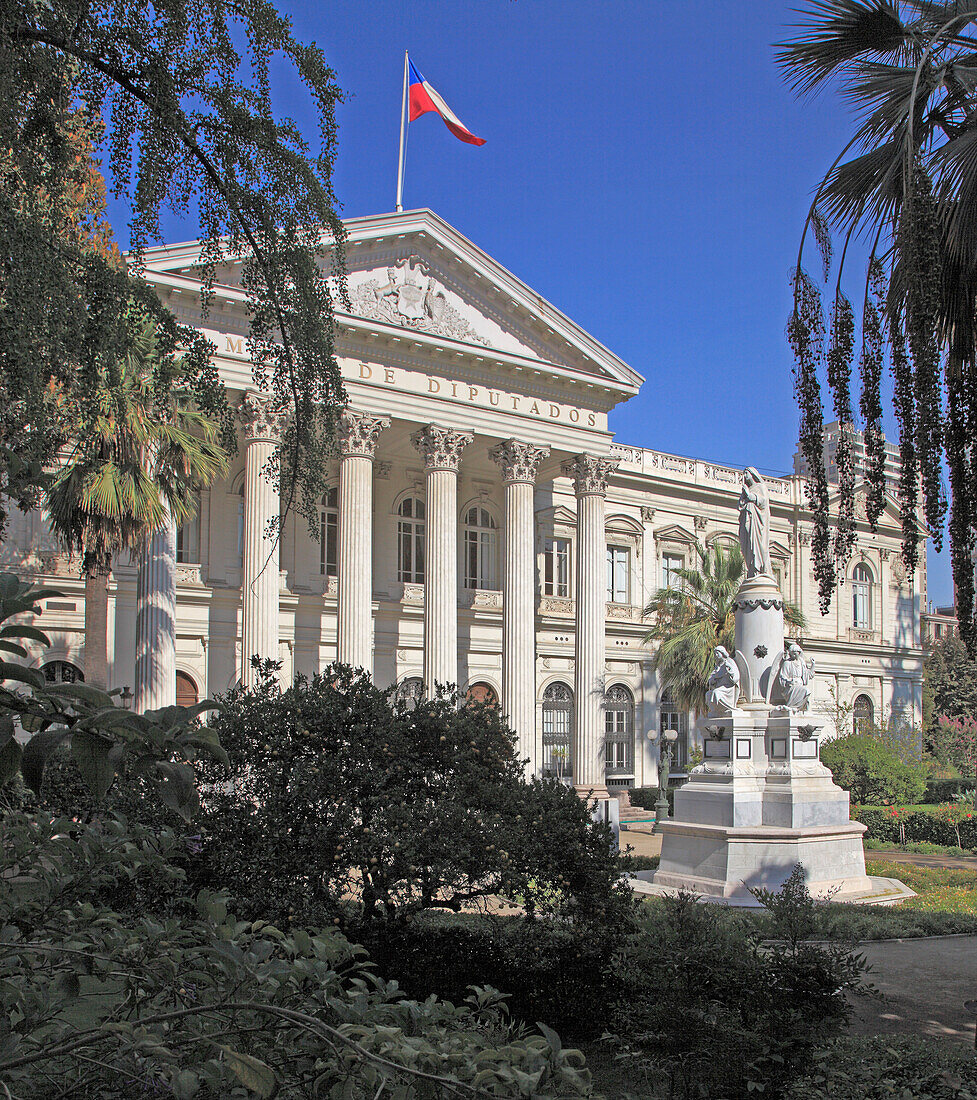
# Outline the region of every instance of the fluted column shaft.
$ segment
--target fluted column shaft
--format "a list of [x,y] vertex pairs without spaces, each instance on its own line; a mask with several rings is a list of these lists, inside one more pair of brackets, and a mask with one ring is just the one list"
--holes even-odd
[[539,766],[536,739],[535,603],[534,504],[535,475],[538,464],[549,452],[549,448],[541,448],[512,439],[493,448],[489,455],[502,467],[504,483],[504,567],[503,582],[502,709],[518,738],[518,750],[521,758],[528,760],[526,774],[537,774]]
[[140,556],[137,577],[135,675],[134,709],[139,713],[176,704],[176,688],[175,619],[176,615],[176,527],[167,514],[167,522],[149,537]]
[[242,588],[242,659],[241,680],[245,687],[253,687],[258,679],[250,663],[253,656],[275,660],[279,659],[279,605],[280,571],[278,519],[280,510],[279,492],[264,472],[278,444],[277,419],[259,394],[247,394],[240,406],[246,435],[244,491],[244,542]]
[[618,463],[613,460],[578,454],[574,460],[563,465],[563,472],[574,479],[577,503],[575,683],[574,783],[583,795],[592,790],[598,795],[606,793],[603,706],[605,654],[606,556],[604,519],[607,476]]
[[471,434],[430,425],[411,435],[412,443],[425,457],[426,477],[426,521],[423,679],[426,691],[432,692],[437,684],[457,683],[458,677],[457,608],[458,587],[457,568],[457,482],[461,451],[474,440]]
[[340,425],[339,539],[337,568],[338,578],[338,614],[337,653],[340,661],[373,674],[372,608],[373,462],[379,433],[390,424],[389,419],[361,415],[348,411],[343,414]]

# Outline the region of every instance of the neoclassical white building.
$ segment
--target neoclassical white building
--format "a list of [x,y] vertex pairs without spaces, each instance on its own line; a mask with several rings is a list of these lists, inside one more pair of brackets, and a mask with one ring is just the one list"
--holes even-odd
[[[337,658],[370,670],[378,683],[412,691],[425,682],[453,682],[479,696],[499,699],[535,772],[564,775],[592,787],[656,783],[657,749],[648,731],[677,728],[681,762],[698,736],[694,716],[678,712],[653,674],[642,609],[674,570],[692,561],[694,542],[735,539],[740,470],[615,442],[607,413],[638,393],[642,377],[432,212],[422,210],[350,220],[348,253],[351,312],[339,314],[338,352],[349,399],[336,456],[323,455],[331,486],[321,503],[321,543],[310,537],[304,520],[288,517],[279,546],[264,537],[280,501],[261,471],[275,443],[274,424],[251,384],[244,294],[234,265],[221,271],[211,312],[201,316],[195,242],[156,249],[147,255],[146,276],[179,319],[204,331],[217,347],[217,366],[240,413],[240,447],[228,479],[202,493],[197,520],[178,531],[162,532],[144,564],[116,562],[110,584],[110,680],[135,689],[137,706],[211,696],[248,677],[252,652],[281,660],[283,679],[316,671]],[[854,704],[857,714],[918,720],[921,703],[920,611],[925,604],[925,565],[912,577],[901,565],[897,506],[890,500],[877,533],[860,516],[857,547],[828,616],[818,611],[802,476],[766,478],[771,504],[771,551],[781,588],[809,617],[804,649],[816,663],[823,706]],[[7,565],[56,585],[64,595],[47,600],[41,623],[53,645],[33,657],[51,679],[77,677],[84,669],[84,589],[76,564],[60,555],[41,514],[13,516],[3,554]],[[176,573],[176,611],[158,605],[159,577]]]

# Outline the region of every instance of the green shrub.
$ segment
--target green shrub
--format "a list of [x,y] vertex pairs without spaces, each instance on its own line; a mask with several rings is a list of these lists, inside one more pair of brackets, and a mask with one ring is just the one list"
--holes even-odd
[[[659,790],[658,786],[635,788],[629,791],[630,802],[634,806],[651,811],[654,811],[659,795]],[[674,814],[674,802],[676,785],[669,785],[666,794],[670,814]]]
[[629,889],[622,883],[608,828],[594,823],[585,802],[571,789],[555,781],[526,780],[510,733],[495,707],[467,704],[452,695],[399,704],[349,667],[335,665],[310,680],[300,679],[286,692],[268,678],[254,692],[233,692],[213,724],[230,759],[230,775],[214,769],[200,820],[204,841],[201,884],[228,889],[244,918],[300,923],[394,921],[430,908],[461,909],[491,895],[522,899],[530,915],[544,912],[579,923],[612,926],[627,918],[632,906]]
[[229,914],[223,897],[206,891],[185,900],[192,913],[160,920],[148,915],[123,915],[105,906],[105,898],[149,869],[181,894],[182,873],[169,862],[180,841],[171,834],[106,819],[92,825],[12,813],[0,834],[0,1002],[4,1020],[16,1021],[0,1043],[0,1075],[6,1094],[26,1100],[48,1100],[55,1095],[121,1100],[155,1096],[184,1100],[238,1096],[331,1096],[362,1100],[384,1095],[408,1097],[471,1094],[504,1097],[589,1095],[589,1075],[578,1052],[563,1049],[552,1030],[536,1036],[511,1025],[496,992],[478,989],[461,1008],[435,999],[413,1003],[364,967],[363,953],[333,930],[284,932],[265,921],[241,922]]
[[930,804],[939,804],[952,801],[955,795],[960,794],[973,788],[973,780],[962,777],[947,779],[927,779],[923,801]]
[[966,806],[936,807],[932,810],[907,812],[896,807],[879,809],[862,807],[853,809],[852,817],[868,826],[866,837],[876,840],[892,843],[927,842],[947,847],[960,847],[970,850],[977,849],[977,815]]
[[607,1040],[615,1046],[618,1058],[627,1064],[635,1095],[690,1100],[694,1097],[743,1097],[755,1093],[778,1097],[789,1082],[807,1069],[816,1046],[839,1031],[851,1015],[845,992],[860,990],[861,962],[844,949],[791,941],[791,931],[807,921],[799,910],[801,890],[796,890],[770,919],[788,942],[763,946],[749,914],[733,914],[685,895],[650,906],[639,934],[623,945],[619,965],[622,995],[613,1008]]
[[514,1019],[530,1024],[542,1021],[574,1041],[594,1038],[603,1030],[611,1002],[620,989],[611,964],[621,942],[620,933],[545,921],[487,915],[426,913],[408,921],[378,925],[374,922],[346,927],[346,935],[366,948],[381,974],[398,982],[410,998],[422,1000],[432,994],[460,1004],[473,986],[489,985],[507,995],[507,1006]]
[[822,745],[820,756],[822,763],[830,769],[836,783],[851,793],[853,801],[861,803],[917,802],[922,796],[925,784],[922,771],[904,762],[894,750],[880,739],[868,734],[856,733],[843,735]]
[[788,1088],[784,1100],[889,1100],[894,1097],[910,1100],[961,1100],[977,1095],[977,1059],[962,1046],[910,1036],[890,1035],[882,1037],[836,1039],[815,1053],[810,1071]]

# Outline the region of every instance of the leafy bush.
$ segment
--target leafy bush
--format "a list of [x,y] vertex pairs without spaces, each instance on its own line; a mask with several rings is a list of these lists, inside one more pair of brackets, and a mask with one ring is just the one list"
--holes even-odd
[[852,818],[861,821],[868,826],[866,837],[890,843],[928,842],[945,846],[956,846],[968,849],[977,849],[977,813],[965,806],[950,805],[929,810],[908,812],[895,807],[881,809],[862,807],[853,809]]
[[856,733],[842,736],[823,744],[820,755],[822,763],[831,770],[836,783],[851,793],[853,800],[860,803],[916,802],[922,797],[925,783],[921,770],[904,762],[894,749],[870,734]]
[[973,786],[973,781],[963,777],[958,778],[928,779],[926,783],[923,803],[938,804],[952,801],[955,796],[968,790]]
[[738,1097],[757,1091],[777,1097],[788,1083],[807,1069],[817,1045],[840,1030],[851,1014],[844,991],[860,989],[861,963],[844,949],[801,942],[790,933],[807,920],[798,909],[803,889],[794,891],[770,918],[786,942],[764,946],[748,914],[726,914],[718,907],[702,904],[690,895],[660,900],[642,923],[641,933],[629,940],[619,962],[623,996],[614,1006],[608,1040],[617,1047],[617,1057],[627,1063],[634,1084],[641,1080],[645,1090],[635,1094],[689,1100],[703,1096]]
[[[632,805],[653,812],[659,796],[659,788],[656,786],[635,788],[629,791],[629,797]],[[666,795],[670,814],[674,813],[674,800],[676,787],[671,785],[667,788]]]
[[510,732],[494,707],[466,704],[452,695],[395,704],[365,676],[336,664],[311,680],[301,679],[284,693],[269,677],[253,692],[231,694],[213,726],[230,759],[230,776],[213,769],[200,822],[204,839],[203,865],[211,878],[200,881],[228,889],[245,918],[299,923],[392,921],[429,908],[461,909],[492,895],[521,899],[529,915],[546,912],[582,923],[612,927],[631,911],[630,892],[621,880],[608,828],[594,823],[584,802],[570,789],[554,781],[525,780]]
[[882,1037],[836,1039],[815,1053],[808,1073],[789,1086],[784,1100],[889,1100],[895,1096],[915,1100],[966,1100],[977,1095],[977,1060],[965,1048],[916,1037],[888,1035]]
[[[265,921],[241,922],[230,915],[223,897],[204,890],[193,900],[182,891],[182,873],[169,862],[180,841],[171,834],[106,819],[91,825],[13,813],[0,834],[0,1004],[9,1026],[0,1040],[0,1076],[9,1094],[25,1100],[48,1100],[54,1093],[124,1100],[137,1096],[174,1096],[176,1100],[315,1095],[364,1100],[378,1096],[588,1096],[590,1079],[578,1051],[564,1050],[552,1030],[532,1036],[511,1025],[497,993],[478,989],[461,1008],[435,999],[413,1003],[364,967],[363,953],[334,931],[283,931]],[[148,871],[183,897],[188,912],[180,917],[123,916],[106,905],[112,896]]]
[[531,1024],[541,1020],[575,1042],[596,1037],[604,1027],[609,1007],[619,989],[612,962],[621,942],[621,935],[561,922],[529,921],[517,916],[428,913],[402,923],[351,925],[344,930],[349,938],[365,946],[380,973],[397,982],[411,998],[423,999],[430,995],[461,1003],[471,986],[489,985],[507,995],[507,1008],[515,1019]]

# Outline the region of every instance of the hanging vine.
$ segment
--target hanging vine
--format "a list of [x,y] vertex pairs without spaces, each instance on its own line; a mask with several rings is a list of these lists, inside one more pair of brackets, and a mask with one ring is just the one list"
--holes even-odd
[[[960,635],[977,655],[974,554],[977,532],[977,198],[977,83],[973,78],[977,20],[977,3],[923,0],[803,0],[789,40],[778,45],[777,61],[796,92],[802,96],[833,84],[857,114],[850,139],[819,181],[801,241],[810,229],[824,260],[831,231],[872,237],[862,321],[858,406],[863,422],[868,490],[867,516],[874,529],[885,504],[887,452],[883,430],[882,372],[888,343],[893,382],[892,409],[899,424],[901,469],[899,489],[904,562],[914,571],[920,563],[920,544],[928,534],[939,551],[948,507],[942,465],[947,462],[951,495],[949,534]],[[843,345],[848,317],[836,299],[827,364],[837,416],[844,397]],[[839,532],[833,548],[837,559],[844,546],[846,486],[840,486]],[[802,425],[813,423],[808,382],[798,388]],[[802,309],[805,290],[795,276],[795,319]],[[813,440],[808,440],[808,469],[815,470]],[[816,562],[823,577],[829,566]],[[801,345],[790,340],[796,356]]]
[[855,474],[852,450],[853,418],[850,388],[851,373],[854,353],[854,313],[850,300],[838,289],[836,293],[832,316],[830,344],[827,356],[827,378],[833,394],[834,414],[840,428],[835,460],[838,473],[839,495],[837,526],[834,543],[834,552],[837,569],[843,573],[856,539],[854,507]]
[[889,336],[892,353],[893,397],[895,410],[900,427],[900,498],[903,539],[903,559],[910,573],[914,572],[918,564],[919,525],[918,520],[919,492],[919,477],[916,447],[915,410],[912,366],[906,348],[906,339],[896,319],[890,321]]
[[835,570],[830,548],[830,532],[828,522],[829,496],[823,456],[823,412],[818,369],[824,353],[825,327],[820,292],[807,274],[798,266],[793,279],[795,310],[787,325],[787,336],[795,358],[794,373],[795,391],[801,411],[800,436],[800,449],[808,470],[805,484],[808,501],[814,517],[812,544],[815,576],[818,583],[820,605],[823,613],[828,610],[835,581]]
[[884,507],[886,483],[886,450],[882,419],[881,382],[884,352],[883,314],[887,285],[883,266],[874,255],[869,262],[862,327],[862,347],[860,361],[860,398],[859,405],[864,424],[864,439],[868,493],[866,505],[867,518],[874,531]]
[[942,357],[937,327],[942,288],[940,225],[930,179],[920,165],[915,166],[911,188],[902,206],[897,235],[897,247],[901,262],[900,274],[905,302],[906,333],[912,362],[912,386],[915,409],[914,439],[916,460],[922,480],[926,521],[936,549],[941,550],[946,507],[941,477],[944,436],[942,402]]

